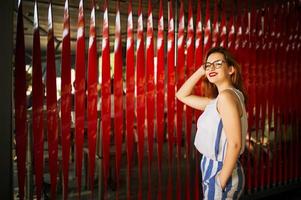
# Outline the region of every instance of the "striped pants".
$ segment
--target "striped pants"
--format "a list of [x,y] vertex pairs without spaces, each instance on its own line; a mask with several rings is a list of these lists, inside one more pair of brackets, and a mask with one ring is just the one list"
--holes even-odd
[[201,164],[202,180],[204,199],[207,200],[214,200],[235,199],[239,199],[243,191],[245,182],[245,178],[243,170],[243,168],[239,162],[238,160],[237,165],[233,171],[232,176],[229,178],[225,188],[222,190],[220,183],[217,177],[217,176],[222,168],[223,164],[223,162],[218,161],[210,159],[204,156],[202,157]]

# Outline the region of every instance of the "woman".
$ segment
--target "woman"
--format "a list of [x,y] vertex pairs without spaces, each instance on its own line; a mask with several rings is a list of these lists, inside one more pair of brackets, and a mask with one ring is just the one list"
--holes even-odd
[[[216,47],[209,50],[205,58],[205,62],[182,86],[177,92],[176,97],[185,104],[193,108],[200,110],[204,110],[203,114],[198,118],[197,125],[197,131],[194,143],[197,149],[203,156],[201,162],[201,169],[203,178],[203,185],[204,199],[238,199],[242,193],[245,184],[243,169],[239,161],[239,156],[243,153],[245,146],[245,140],[247,129],[247,115],[245,109],[245,96],[241,74],[240,67],[231,54],[224,48],[220,47]],[[204,89],[204,97],[193,95],[193,89],[195,85],[202,77],[203,80],[202,85]]]

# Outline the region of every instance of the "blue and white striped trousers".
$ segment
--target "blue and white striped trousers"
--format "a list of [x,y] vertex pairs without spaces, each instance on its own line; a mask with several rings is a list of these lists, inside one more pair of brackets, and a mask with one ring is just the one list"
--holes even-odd
[[201,162],[202,181],[203,185],[203,189],[204,199],[207,200],[214,200],[235,199],[239,199],[243,191],[245,182],[245,178],[242,165],[241,165],[238,160],[236,167],[233,171],[232,176],[229,178],[225,188],[222,190],[220,183],[217,177],[221,170],[224,162],[213,160],[204,156],[203,155]]

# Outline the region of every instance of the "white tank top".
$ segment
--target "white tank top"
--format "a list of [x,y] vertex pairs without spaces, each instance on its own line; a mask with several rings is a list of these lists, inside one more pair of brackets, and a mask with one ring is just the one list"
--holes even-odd
[[[227,141],[226,136],[224,132],[221,118],[217,110],[217,101],[218,97],[210,102],[206,107],[204,111],[197,121],[197,130],[195,138],[194,144],[198,151],[205,156],[214,160],[223,161],[226,153],[227,145]],[[247,130],[248,128],[247,115],[244,104],[244,98],[242,92],[236,89],[231,89],[237,96],[241,104],[242,110],[242,115],[240,119],[242,128],[242,146],[240,154],[244,153]]]

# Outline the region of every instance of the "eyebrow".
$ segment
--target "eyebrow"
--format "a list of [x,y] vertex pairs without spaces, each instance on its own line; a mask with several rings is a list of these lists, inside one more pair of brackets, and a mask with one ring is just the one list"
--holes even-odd
[[214,63],[218,61],[223,61],[223,59],[219,59],[217,60],[216,60],[212,62],[206,61],[206,63]]

